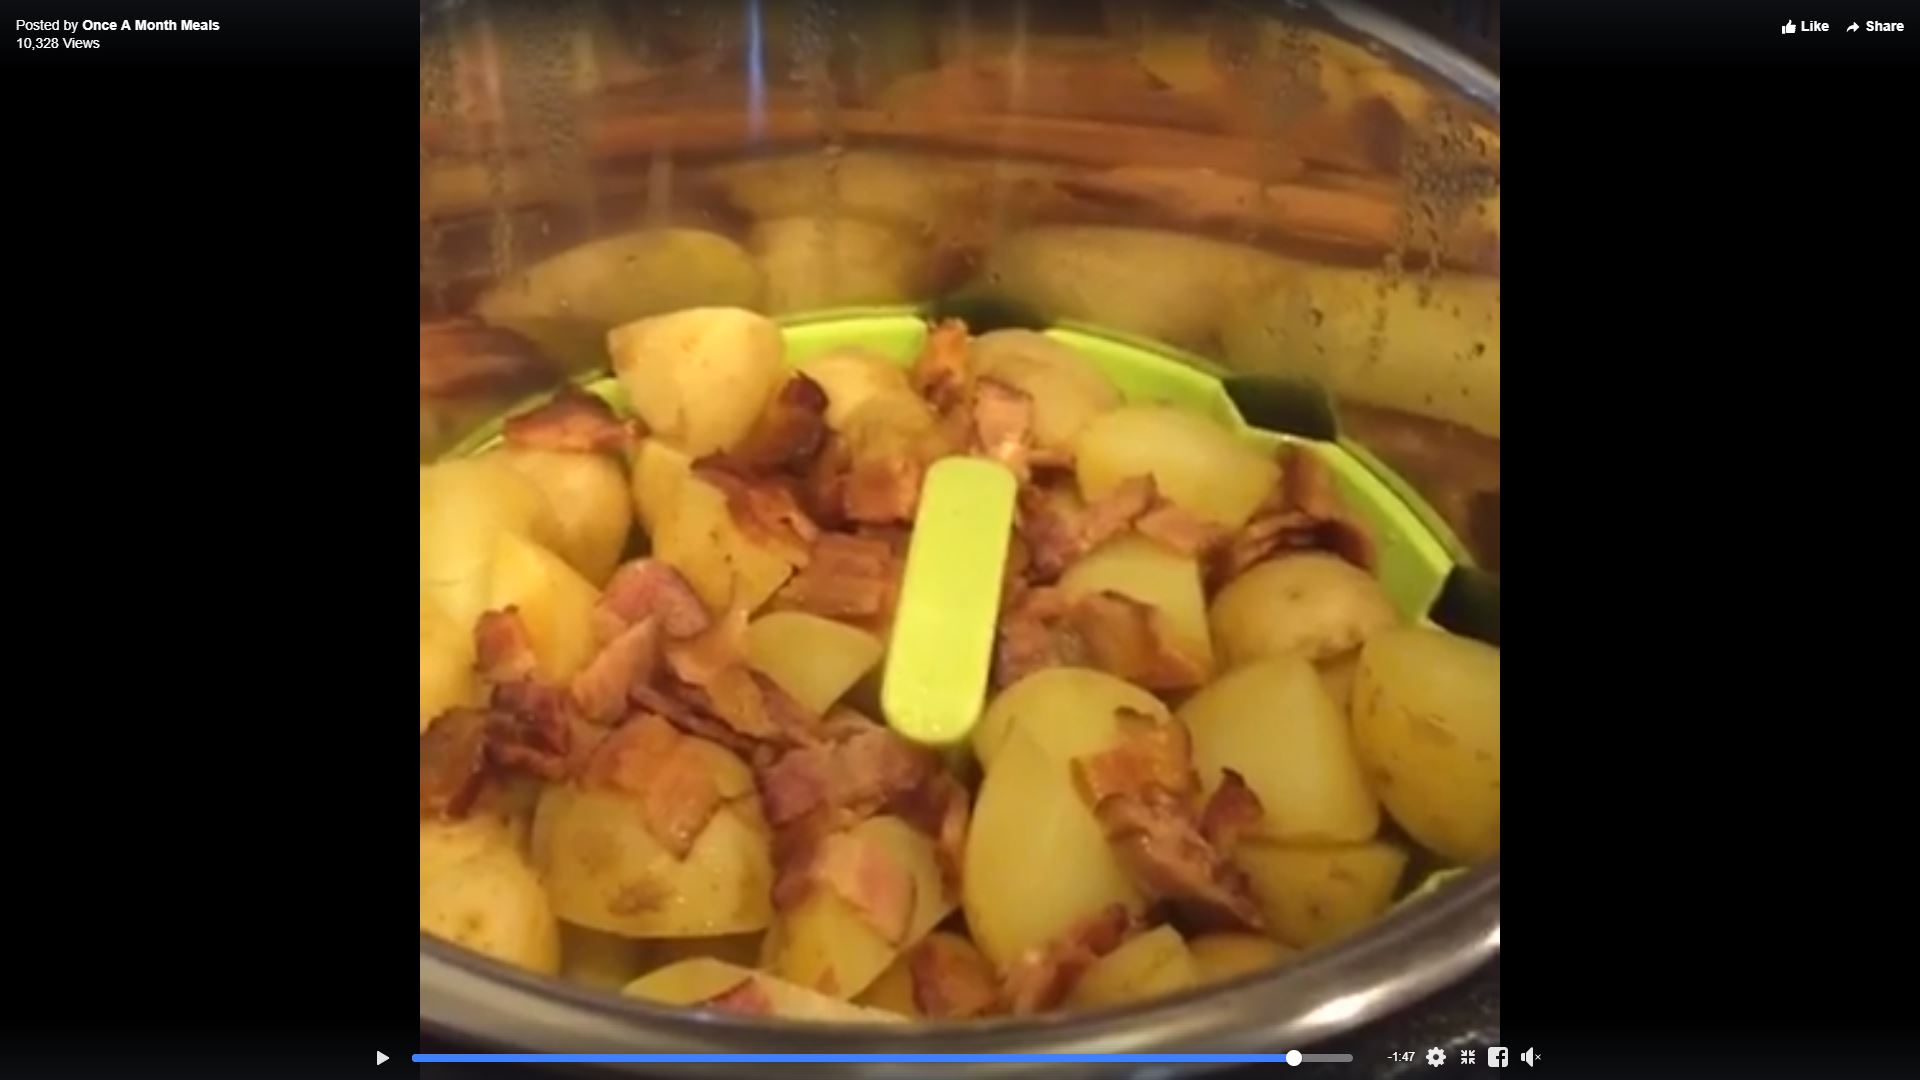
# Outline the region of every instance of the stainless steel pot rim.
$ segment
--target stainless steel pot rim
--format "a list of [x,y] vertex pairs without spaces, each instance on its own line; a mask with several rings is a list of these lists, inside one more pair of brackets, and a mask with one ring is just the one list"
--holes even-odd
[[749,1018],[657,1006],[528,974],[423,935],[421,941],[421,1018],[424,1028],[521,1047],[564,1047],[570,1052],[744,1052],[762,1048],[798,1053],[844,1051],[853,1039],[864,1054],[911,1053],[951,1047],[974,1053],[1272,1052],[1309,1046],[1411,1003],[1496,957],[1499,945],[1499,865],[1497,859],[1337,945],[1309,953],[1283,968],[1145,1003],[1098,1012],[927,1025],[847,1026]]

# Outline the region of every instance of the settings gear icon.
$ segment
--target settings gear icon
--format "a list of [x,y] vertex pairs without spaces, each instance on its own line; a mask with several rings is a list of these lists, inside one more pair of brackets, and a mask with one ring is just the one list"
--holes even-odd
[[1426,1056],[1426,1060],[1429,1065],[1435,1067],[1439,1067],[1445,1064],[1447,1057],[1446,1053],[1442,1048],[1435,1047],[1428,1050]]

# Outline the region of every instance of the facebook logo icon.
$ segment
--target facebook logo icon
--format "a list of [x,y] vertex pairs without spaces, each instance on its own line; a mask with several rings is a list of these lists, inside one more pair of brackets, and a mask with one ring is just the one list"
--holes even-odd
[[1508,1066],[1508,1052],[1505,1046],[1495,1046],[1488,1049],[1486,1057],[1488,1066],[1496,1068]]

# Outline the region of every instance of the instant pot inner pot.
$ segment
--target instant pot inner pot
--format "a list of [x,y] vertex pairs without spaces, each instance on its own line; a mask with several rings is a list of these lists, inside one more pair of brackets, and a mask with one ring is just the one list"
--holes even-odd
[[[421,47],[421,359],[423,814],[431,760],[520,761],[463,794],[456,826],[423,831],[422,1028],[482,1044],[576,1051],[845,1051],[850,1031],[805,1017],[870,1022],[869,1008],[947,1020],[860,1028],[861,1050],[912,1052],[931,1038],[963,1052],[1250,1051],[1307,1047],[1420,999],[1493,958],[1498,947],[1499,81],[1485,63],[1386,13],[1350,4],[1003,3],[423,4]],[[1383,793],[1380,762],[1362,775],[1377,828],[1264,836],[1282,856],[1255,868],[1259,931],[1208,914],[1244,944],[1208,944],[1190,905],[1157,932],[1142,914],[1061,962],[1099,970],[1073,1011],[1011,1016],[1004,998],[970,1013],[937,999],[989,981],[1003,995],[1017,930],[980,928],[977,904],[915,905],[944,886],[934,861],[899,905],[856,889],[840,914],[765,923],[716,911],[662,917],[639,895],[584,906],[551,861],[523,875],[471,821],[490,815],[527,845],[626,852],[611,828],[542,794],[592,755],[568,763],[487,679],[486,613],[516,599],[531,681],[562,686],[628,625],[571,630],[565,612],[608,606],[615,565],[649,553],[675,567],[714,621],[765,580],[734,646],[812,656],[795,680],[821,686],[823,656],[855,673],[812,705],[873,708],[860,639],[885,643],[884,625],[790,601],[791,564],[754,576],[764,544],[737,534],[743,493],[786,464],[716,476],[712,458],[807,404],[750,372],[761,350],[817,378],[828,443],[858,457],[914,459],[898,410],[947,417],[925,359],[956,317],[962,344],[1024,419],[1017,467],[1037,490],[1056,475],[1081,513],[1114,486],[1090,475],[1081,417],[1162,406],[1325,485],[1331,505],[1225,462],[1189,494],[1174,462],[1216,436],[1157,418],[1090,454],[1153,473],[1157,506],[1218,553],[1255,523],[1297,514],[1282,564],[1364,568],[1392,620],[1444,640],[1380,651],[1359,682],[1410,708],[1439,693],[1434,724],[1409,719],[1407,754],[1434,754],[1462,697],[1419,680],[1410,699],[1390,664],[1452,664],[1451,643],[1492,653],[1492,845],[1460,839],[1443,747],[1414,789]],[[1197,626],[1209,672],[1236,670],[1246,641],[1207,577],[1190,616],[1136,634],[1180,662],[1176,629]],[[754,741],[711,732],[729,761],[706,768],[723,818],[771,832]],[[476,945],[515,889],[524,902],[507,921],[557,901],[567,929],[547,957]],[[1351,703],[1359,652],[1313,669],[1333,681],[1262,686],[1338,705],[1340,737],[1364,745],[1370,706]],[[1135,537],[1079,574],[1101,593],[1158,588],[1164,549]],[[1214,684],[1161,665],[1138,692],[1186,728]],[[699,722],[675,715],[636,739],[635,761],[702,753]],[[429,871],[480,865],[492,884],[438,886],[467,924],[429,926]],[[896,414],[847,425],[846,386],[899,377]],[[1037,877],[1083,864],[1072,852],[994,871],[1044,904],[1058,890]],[[1193,814],[1221,786],[1216,734],[1200,726]],[[958,770],[976,820],[998,813],[972,759],[999,760],[976,745]],[[846,523],[847,547],[911,543],[896,525]],[[724,357],[725,377],[669,375],[675,351]],[[960,438],[991,455],[973,370]],[[680,640],[658,657],[684,686],[698,684],[699,657]],[[767,618],[777,608],[838,622],[848,644],[824,645],[819,625]],[[606,415],[652,432],[608,453]],[[860,374],[837,354],[887,358],[898,376]],[[696,862],[705,831],[648,856]],[[462,463],[511,460],[516,481],[489,480]],[[671,969],[644,994],[618,995],[641,973]],[[695,508],[675,486],[698,481],[717,494]],[[746,871],[709,868],[719,896]],[[1038,737],[1007,760],[1048,761]],[[912,843],[866,826],[874,850]],[[1365,533],[1365,550],[1342,538],[1342,514]],[[1038,706],[1064,716],[1089,690]],[[738,971],[758,968],[783,979],[741,984]],[[1245,879],[1256,856],[1216,868]],[[459,658],[433,668],[429,641]],[[556,460],[600,452],[594,467]]]

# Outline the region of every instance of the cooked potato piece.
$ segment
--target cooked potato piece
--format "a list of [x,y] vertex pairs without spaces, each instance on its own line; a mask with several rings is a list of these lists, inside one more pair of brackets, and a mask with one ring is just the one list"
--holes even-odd
[[455,624],[423,589],[420,599],[420,732],[424,734],[432,720],[448,709],[478,703],[479,690],[474,670],[474,646],[471,631]]
[[655,438],[650,437],[641,441],[635,451],[631,481],[631,491],[636,515],[649,538],[656,538],[667,516],[678,499],[680,486],[690,474],[693,459],[685,452]]
[[524,320],[577,320],[599,325],[602,330],[660,313],[707,305],[751,306],[759,302],[762,291],[760,273],[747,253],[738,245],[717,234],[689,229],[659,229],[638,231],[593,241],[561,252],[512,275],[489,290],[477,303],[476,312],[489,323],[512,328]]
[[1498,854],[1500,843],[1500,654],[1497,648],[1437,630],[1411,627],[1382,632],[1363,648],[1355,680],[1353,734],[1359,758],[1388,812],[1420,844],[1450,859],[1470,863]]
[[892,1013],[857,1006],[793,985],[771,975],[706,957],[679,962],[652,972],[631,983],[623,991],[624,995],[661,1004],[681,1006],[702,1006],[724,997],[726,1002],[715,1005],[728,1011],[772,1016],[785,1019],[858,1023],[897,1023],[901,1019]]
[[550,546],[560,538],[558,519],[537,486],[496,459],[482,458],[437,463],[420,469],[420,584],[455,626],[467,631],[488,606],[495,541],[502,533],[515,533]]
[[634,410],[653,434],[697,458],[732,447],[751,427],[787,376],[782,360],[783,344],[777,327],[763,315],[737,308],[696,308],[629,323],[610,331],[608,341],[616,373]]
[[514,845],[512,829],[508,822],[496,815],[476,813],[454,820],[423,819],[420,824],[420,876],[422,884],[441,875],[446,870],[495,849],[512,849]]
[[1166,706],[1149,693],[1107,673],[1087,668],[1047,668],[1025,677],[996,696],[975,727],[970,743],[983,768],[992,769],[1003,744],[1017,730],[1025,733],[1060,762],[1097,752],[1111,743],[1119,730],[1115,710],[1123,708],[1157,717],[1168,716]]
[[[960,934],[947,931],[935,931],[903,954],[855,1000],[859,1004],[910,1017],[927,1016],[922,1004],[928,991],[950,1003],[949,1007],[972,1003],[976,1009],[992,1010],[998,997],[999,979],[991,964],[972,942]],[[937,985],[923,989],[914,962],[917,956],[932,960],[926,971]],[[970,993],[979,996],[970,998],[957,996]]]
[[1113,540],[1071,565],[1058,584],[1073,599],[1104,591],[1116,592],[1155,608],[1172,641],[1209,672],[1215,664],[1198,559],[1181,555],[1139,535],[1128,535]]
[[421,887],[421,928],[426,932],[504,962],[543,974],[557,974],[560,969],[559,931],[548,898],[534,872],[511,846],[491,845],[476,854],[440,868],[430,876],[423,876]]
[[1305,847],[1279,846],[1252,839],[1237,846],[1231,858],[1245,871],[1272,933],[1287,944],[1303,949],[1331,942],[1360,928],[1387,909],[1406,864],[1407,852],[1383,841],[1349,846]]
[[1357,671],[1359,654],[1356,650],[1316,664],[1323,685],[1343,716],[1351,719],[1354,681]]
[[541,869],[557,914],[570,923],[630,937],[703,937],[748,932],[765,928],[772,920],[770,893],[773,877],[768,832],[752,800],[735,799],[715,814],[694,842],[685,859],[676,859],[649,830],[635,800],[617,793],[555,785],[543,795],[533,828],[534,864]]
[[1144,908],[1143,899],[1111,850],[1101,828],[1075,788],[1068,763],[1037,741],[1032,733],[1052,726],[1032,723],[1012,732],[999,748],[977,795],[964,858],[963,888],[966,922],[982,951],[1003,971],[1027,949],[1052,941],[1079,921],[1118,903],[1137,913]]
[[[1317,379],[1342,398],[1455,423],[1497,439],[1500,434],[1500,332],[1499,279],[1446,274],[1431,278],[1413,273],[1391,282],[1379,271],[1298,264],[1270,293],[1236,311],[1223,334],[1226,364],[1238,371],[1302,375]],[[1498,228],[1498,200],[1478,210]]]
[[736,524],[723,492],[703,479],[685,474],[673,488],[672,502],[660,511],[652,532],[653,554],[682,573],[710,611],[723,612],[737,606],[751,612],[766,602],[795,571],[777,552],[757,542]]
[[766,281],[766,311],[775,314],[827,307],[905,302],[919,296],[928,251],[910,232],[841,215],[833,217],[799,216],[763,221],[753,226],[748,242]]
[[1295,950],[1271,939],[1257,934],[1222,932],[1201,935],[1186,942],[1202,983],[1220,982],[1279,966],[1294,955]]
[[1092,420],[1083,430],[1076,445],[1078,486],[1085,499],[1094,500],[1131,478],[1151,473],[1161,494],[1192,513],[1232,529],[1244,524],[1273,488],[1281,473],[1278,463],[1212,420],[1171,406],[1135,405],[1109,412]]
[[1094,963],[1076,982],[1069,994],[1067,1004],[1074,1007],[1093,1008],[1112,1006],[1168,995],[1196,985],[1202,980],[1193,956],[1178,932],[1169,926],[1160,926],[1130,939]]
[[1180,347],[1209,352],[1224,319],[1244,298],[1259,294],[1283,264],[1277,258],[1247,247],[1167,231],[1083,226],[1047,226],[1025,230],[1003,238],[992,247],[983,267],[983,278],[1003,294],[1023,299],[1050,317],[1077,319],[1145,336]]
[[821,387],[829,400],[824,419],[834,431],[844,431],[847,419],[862,405],[875,396],[905,397],[913,394],[905,369],[882,354],[855,345],[829,351],[800,365],[800,370]]
[[569,981],[600,989],[617,990],[629,984],[649,968],[647,942],[561,923],[561,975]]
[[750,664],[769,677],[809,711],[821,716],[877,664],[884,648],[879,638],[852,626],[806,612],[788,611],[765,614],[747,626],[746,647]]
[[527,631],[542,676],[555,681],[567,680],[591,660],[598,649],[592,633],[592,613],[599,596],[597,589],[554,553],[513,533],[503,533],[496,538],[488,608],[494,610],[516,609]]
[[959,210],[974,205],[985,182],[980,165],[956,159],[891,152],[853,151],[829,162],[822,154],[810,153],[734,162],[711,169],[708,174],[733,205],[757,219],[773,219],[821,213],[831,205],[843,214],[903,225],[928,234]]
[[1314,668],[1299,657],[1262,660],[1228,673],[1194,694],[1177,712],[1192,734],[1195,763],[1205,790],[1211,792],[1220,784],[1224,768],[1238,772],[1261,802],[1264,813],[1256,833],[1281,842],[1356,842],[1372,839],[1379,825],[1379,809],[1366,783],[1352,745],[1347,723],[1328,696]]
[[498,450],[500,461],[538,486],[554,512],[557,528],[552,549],[597,587],[606,583],[624,550],[634,516],[626,478],[619,463],[604,455],[520,447]]
[[973,339],[973,366],[978,375],[1001,381],[1028,394],[1033,399],[1035,443],[1042,448],[1071,451],[1081,431],[1095,417],[1121,407],[1121,393],[1094,363],[1077,351],[1039,332],[1010,329],[991,332]]
[[[956,907],[956,900],[943,881],[932,840],[897,817],[884,816],[868,819],[846,832],[828,837],[826,858],[846,857],[851,886],[885,892],[893,880],[905,887],[893,900],[904,915],[902,937],[891,941],[866,914],[830,886],[816,886],[795,907],[778,914],[764,942],[761,967],[791,982],[833,997],[850,999],[864,990],[890,966],[901,952],[915,944]],[[883,907],[890,901],[882,895],[872,899]]]
[[1261,562],[1236,577],[1217,594],[1208,615],[1215,644],[1228,667],[1260,659],[1298,654],[1312,661],[1330,660],[1353,650],[1372,635],[1398,623],[1396,611],[1380,583],[1364,571],[1333,555],[1307,551]]
[[930,441],[937,435],[937,420],[925,401],[915,394],[872,394],[847,416],[841,431],[854,458],[868,460],[892,457],[908,457],[928,462],[943,450]]

